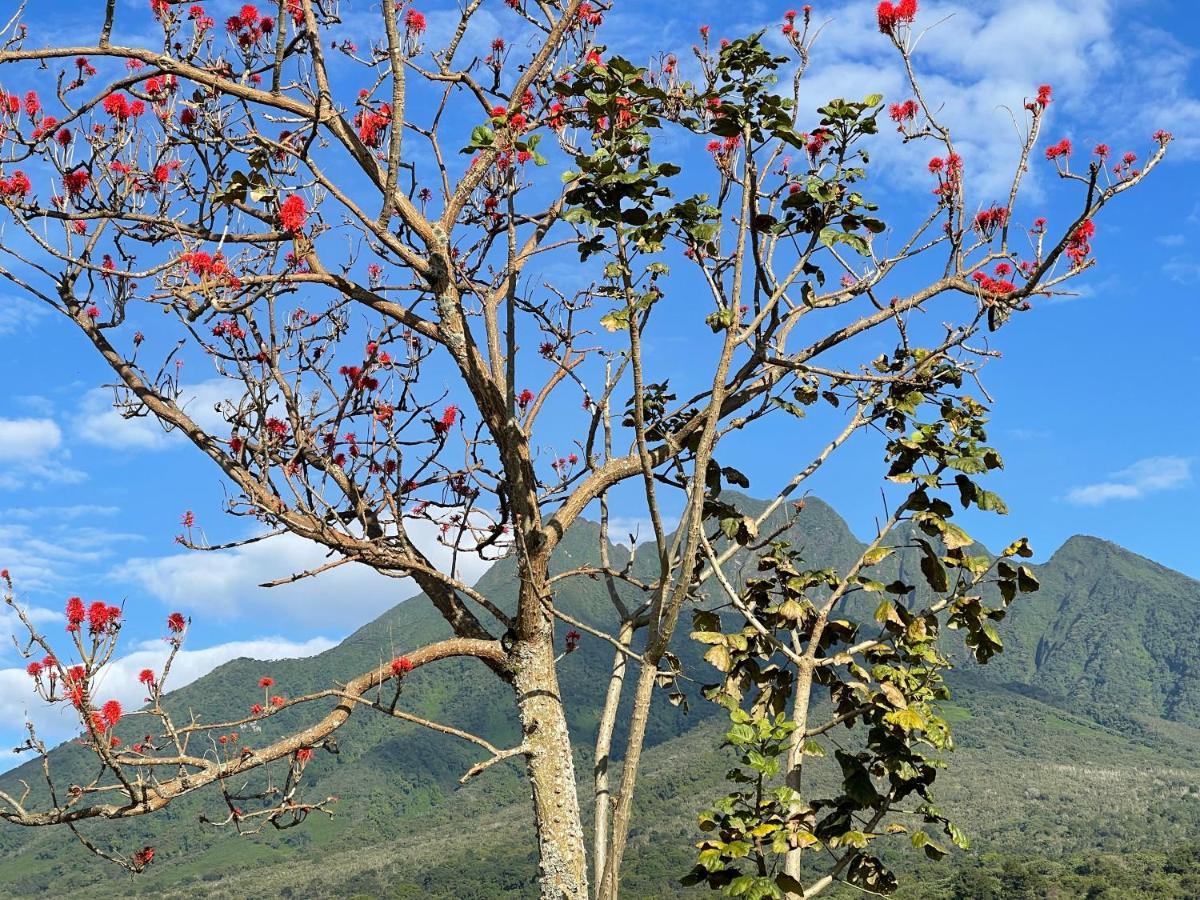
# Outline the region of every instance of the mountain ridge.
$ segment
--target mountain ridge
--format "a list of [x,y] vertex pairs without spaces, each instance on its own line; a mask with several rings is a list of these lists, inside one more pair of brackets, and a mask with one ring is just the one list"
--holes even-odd
[[[1077,535],[1036,568],[1044,589],[1019,601],[1000,628],[1007,649],[985,669],[966,668],[951,675],[956,695],[951,711],[962,727],[964,787],[955,789],[956,758],[947,782],[953,798],[982,797],[963,807],[974,822],[977,807],[994,813],[977,816],[986,841],[1027,840],[1003,823],[1027,818],[1028,801],[993,793],[986,764],[990,753],[1013,781],[1030,769],[1046,795],[1086,805],[1089,797],[1049,783],[1061,764],[1102,772],[1105,760],[1127,772],[1138,793],[1175,817],[1156,820],[1154,841],[1182,840],[1175,822],[1200,824],[1182,798],[1184,782],[1200,780],[1200,645],[1185,625],[1200,607],[1200,583],[1104,540]],[[461,831],[465,822],[486,823],[505,837],[488,863],[513,881],[513,896],[520,895],[533,868],[520,829],[529,825],[525,787],[514,765],[504,763],[460,790],[456,780],[476,758],[457,741],[362,712],[339,731],[339,755],[319,754],[306,773],[311,793],[343,796],[346,811],[332,822],[310,820],[302,829],[247,841],[197,828],[194,817],[215,798],[186,797],[161,816],[98,825],[88,831],[125,848],[153,842],[164,861],[135,884],[136,893],[191,889],[213,872],[227,878],[253,869],[268,883],[301,854],[343,847],[410,847],[405,836],[418,827]],[[649,816],[634,834],[630,891],[647,889],[685,863],[696,811],[717,792],[727,759],[721,754],[719,711],[694,696],[688,716],[661,700],[648,737],[647,761],[661,775],[644,782]],[[335,647],[309,658],[272,661],[234,659],[171,695],[172,704],[215,717],[250,696],[265,668],[290,695],[314,690],[448,632],[438,613],[417,594],[356,629]],[[506,688],[471,674],[471,662],[457,661],[432,671],[417,670],[405,687],[406,709],[484,735],[499,747],[517,738]],[[69,847],[65,835],[0,828],[0,880],[15,898],[54,892],[83,872],[110,890],[115,878],[105,865]],[[611,646],[587,638],[561,668],[573,736],[582,748],[579,769],[586,798],[587,750],[597,719],[596,688],[611,662]],[[833,507],[809,497],[788,535],[820,560],[843,565],[864,547]],[[574,616],[604,626],[611,606],[601,583],[580,577],[559,583],[558,601]],[[565,534],[554,570],[596,558],[597,525],[586,522]],[[515,602],[510,561],[503,559],[483,574],[475,586],[503,608]],[[1043,838],[1073,852],[1090,850],[1087,838],[1047,824]],[[676,649],[695,678],[710,676],[683,628]],[[84,751],[68,744],[53,751],[56,767],[67,773],[87,760]],[[264,740],[304,719],[290,709],[246,740]],[[1143,778],[1158,754],[1178,761],[1180,776],[1165,766],[1161,791]],[[445,860],[430,860],[413,896],[430,896]],[[5,788],[38,771],[28,764],[0,778]],[[673,772],[667,761],[684,755],[690,774]],[[395,856],[382,853],[378,872],[392,871]],[[1128,645],[1113,655],[1112,633],[1123,634]],[[766,503],[744,497],[744,505],[761,510]]]

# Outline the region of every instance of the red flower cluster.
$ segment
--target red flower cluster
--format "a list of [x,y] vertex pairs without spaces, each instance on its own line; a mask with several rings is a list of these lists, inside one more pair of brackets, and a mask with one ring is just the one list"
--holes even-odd
[[151,846],[147,846],[133,854],[132,861],[134,866],[137,871],[142,871],[153,861],[155,854],[155,848]]
[[306,764],[313,758],[314,752],[312,748],[304,747],[296,750],[294,755],[297,762],[302,765]]
[[433,427],[436,434],[441,435],[448,433],[451,427],[456,423],[459,411],[456,405],[449,405],[444,410],[441,418],[433,423]]
[[115,93],[107,96],[102,103],[104,111],[112,117],[119,123],[123,124],[132,118],[140,117],[145,111],[145,104],[139,100],[131,101],[126,95]]
[[1011,273],[1011,266],[1005,263],[1001,263],[996,266],[995,271],[998,277],[994,278],[981,271],[975,272],[972,277],[982,290],[992,294],[1003,295],[1011,293],[1016,289],[1014,284],[1003,277]]
[[274,33],[276,23],[273,17],[260,14],[256,7],[250,4],[246,4],[241,9],[238,15],[230,17],[226,22],[226,31],[232,35],[242,49],[248,49]]
[[952,153],[944,159],[937,157],[932,158],[928,164],[928,170],[937,177],[939,182],[933,193],[947,200],[959,191],[963,168],[962,159],[956,154]]
[[903,133],[906,127],[905,123],[913,121],[916,117],[919,111],[919,107],[916,99],[909,99],[903,103],[895,104],[891,104],[889,108],[889,114],[892,120],[896,122],[898,126],[897,130]]
[[1051,101],[1052,87],[1047,84],[1039,85],[1037,96],[1033,101],[1026,102],[1025,107],[1033,113],[1038,114],[1048,106]]
[[168,616],[167,623],[168,629],[173,633],[178,634],[184,631],[187,623],[183,615],[178,612],[173,612]]
[[990,237],[995,231],[1004,226],[1008,219],[1008,212],[1007,208],[995,206],[981,211],[975,216],[974,227],[985,239]]
[[123,711],[120,703],[116,700],[109,700],[103,705],[100,715],[106,727],[104,730],[110,729],[116,726],[119,722],[122,716]]
[[308,212],[305,200],[299,195],[291,195],[284,200],[279,209],[279,220],[282,227],[287,231],[293,234],[299,233],[304,227],[307,221]]
[[15,170],[9,178],[0,178],[0,196],[7,198],[22,198],[28,195],[32,189],[31,181],[22,170]]
[[1047,160],[1056,160],[1060,158],[1070,157],[1072,150],[1072,142],[1067,138],[1063,138],[1060,142],[1046,148],[1045,155]]
[[378,110],[366,109],[361,110],[356,114],[354,122],[360,138],[367,147],[377,148],[382,145],[383,137],[392,120],[392,108],[390,104],[382,103]]
[[118,626],[122,611],[120,607],[110,606],[101,601],[96,601],[89,606],[87,614],[89,632],[94,635],[102,634],[113,630]]
[[594,8],[590,2],[581,3],[577,12],[577,20],[580,27],[589,28],[598,28],[602,23],[602,14]]
[[219,278],[229,275],[229,270],[221,253],[213,255],[203,251],[194,251],[180,256],[180,262],[186,266],[192,273],[202,278],[207,277]]
[[581,639],[581,634],[575,630],[569,630],[565,636],[565,646],[566,652],[574,652],[577,648]]
[[275,680],[269,676],[265,676],[260,679],[259,684],[260,688],[268,689],[275,685]]
[[805,136],[806,144],[806,150],[810,157],[815,158],[820,155],[832,134],[829,130],[822,128],[817,128],[809,135]]
[[887,0],[883,0],[877,7],[876,11],[879,29],[883,34],[894,35],[897,28],[901,25],[911,24],[915,18],[918,10],[918,0],[902,0],[894,5]]
[[1095,224],[1089,219],[1083,221],[1069,236],[1065,252],[1075,268],[1083,265],[1091,251],[1090,240],[1095,235]]
[[408,657],[397,657],[392,660],[390,667],[392,674],[398,677],[402,677],[413,670],[414,665]]
[[90,175],[86,169],[79,168],[67,173],[63,177],[64,187],[66,191],[68,198],[78,197],[87,187],[90,183]]
[[425,15],[413,8],[409,8],[406,12],[403,20],[406,32],[412,37],[416,37],[424,33],[427,28],[427,21]]
[[78,631],[80,626],[86,617],[86,611],[81,597],[70,597],[66,604],[65,613],[68,625],[66,629],[70,632]]
[[138,680],[142,684],[152,688],[156,681],[156,676],[153,670],[149,669],[144,669],[140,672]]

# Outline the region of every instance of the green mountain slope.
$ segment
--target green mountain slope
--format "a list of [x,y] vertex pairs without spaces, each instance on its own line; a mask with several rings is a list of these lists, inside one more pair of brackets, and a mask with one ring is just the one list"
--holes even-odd
[[[1019,602],[1001,628],[1007,650],[984,670],[967,667],[954,679],[959,750],[937,787],[941,805],[975,836],[977,848],[1036,857],[1092,853],[1118,846],[1155,851],[1186,841],[1200,823],[1200,699],[1193,672],[1200,655],[1191,621],[1200,605],[1200,584],[1103,541],[1074,537],[1039,570],[1043,591]],[[531,896],[531,827],[525,786],[514,763],[498,766],[462,789],[456,779],[479,757],[459,741],[361,711],[338,734],[339,754],[319,754],[305,773],[308,797],[341,797],[336,819],[311,818],[302,828],[248,838],[196,823],[201,812],[220,813],[220,800],[213,795],[185,798],[161,814],[126,823],[94,823],[88,836],[126,849],[153,843],[160,855],[149,872],[131,883],[113,867],[93,858],[61,831],[0,827],[0,883],[6,896],[130,894],[447,897]],[[651,731],[629,864],[628,896],[673,896],[677,879],[688,867],[696,811],[718,791],[729,759],[719,747],[722,724],[709,704],[698,700],[687,714],[664,703]],[[403,603],[318,657],[272,662],[236,660],[172,695],[173,705],[213,720],[254,702],[258,677],[269,673],[289,695],[316,689],[446,633],[444,624],[428,602]],[[466,661],[415,672],[405,687],[404,708],[484,735],[501,747],[516,739],[509,693]],[[611,647],[587,639],[562,665],[562,682],[575,738],[584,748],[592,741]],[[813,559],[844,565],[862,547],[832,508],[810,499],[789,536]],[[575,578],[561,584],[556,600],[567,612],[601,626],[612,620],[603,583]],[[953,897],[955,878],[1001,878],[979,861],[957,860],[938,867],[928,897]],[[555,563],[559,569],[596,559],[596,527],[585,522],[567,534]],[[502,560],[477,585],[502,607],[514,604],[512,565]],[[64,782],[83,775],[87,754],[66,744],[53,752],[55,769]],[[244,741],[261,742],[316,714],[291,711]],[[677,646],[687,669],[703,681],[709,674],[685,634]],[[41,775],[28,765],[0,778],[4,790]],[[580,754],[579,776],[586,783],[588,754]]]

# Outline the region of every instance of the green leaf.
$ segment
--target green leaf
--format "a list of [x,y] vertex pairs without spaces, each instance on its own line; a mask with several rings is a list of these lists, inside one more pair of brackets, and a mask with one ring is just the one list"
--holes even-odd
[[930,587],[936,592],[946,592],[949,588],[949,581],[947,572],[943,564],[935,554],[928,552],[922,556],[920,565],[921,571]]
[[1017,578],[1018,586],[1021,592],[1025,593],[1037,591],[1040,587],[1040,582],[1031,570],[1026,566],[1023,565],[1018,567],[1018,574]]
[[894,548],[890,547],[876,547],[863,555],[863,561],[865,566],[872,566],[876,565],[894,553]]

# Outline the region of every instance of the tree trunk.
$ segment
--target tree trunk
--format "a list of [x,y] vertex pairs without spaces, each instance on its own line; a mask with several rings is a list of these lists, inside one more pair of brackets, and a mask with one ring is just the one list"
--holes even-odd
[[529,641],[519,641],[512,652],[516,670],[514,681],[527,759],[527,771],[531,785],[539,850],[541,897],[545,900],[586,900],[588,892],[586,852],[570,740],[557,680],[551,633],[544,633]]
[[608,858],[598,897],[602,900],[615,900],[619,895],[620,872],[632,814],[632,804],[650,708],[654,692],[656,667],[652,665],[643,665],[636,686],[629,727],[630,733],[627,743],[626,757],[623,761],[620,791],[612,816],[611,833],[608,845]]
[[[593,871],[594,882],[598,887],[602,882],[606,864],[612,803],[609,779],[609,771],[612,737],[616,722],[628,661],[627,655],[618,649],[615,654],[607,693],[598,728],[595,752],[594,776],[595,818],[594,832]],[[621,625],[618,640],[624,646],[630,646],[634,630],[632,622],[627,619]]]

